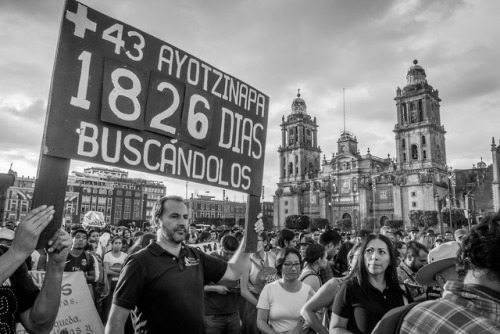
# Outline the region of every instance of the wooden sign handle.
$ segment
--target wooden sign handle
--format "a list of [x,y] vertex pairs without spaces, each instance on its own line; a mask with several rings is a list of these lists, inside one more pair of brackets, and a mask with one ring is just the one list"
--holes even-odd
[[245,225],[245,232],[244,236],[245,240],[245,253],[252,253],[256,252],[257,248],[257,242],[258,236],[254,229],[254,224],[258,219],[258,215],[261,213],[260,196],[252,195],[248,195],[247,200],[247,205]]
[[42,249],[46,247],[50,238],[61,226],[63,218],[65,197],[67,183],[70,164],[70,159],[49,156],[42,153],[40,157],[38,172],[33,195],[33,209],[41,205],[54,206],[55,212],[53,219],[42,232],[39,238],[36,249]]

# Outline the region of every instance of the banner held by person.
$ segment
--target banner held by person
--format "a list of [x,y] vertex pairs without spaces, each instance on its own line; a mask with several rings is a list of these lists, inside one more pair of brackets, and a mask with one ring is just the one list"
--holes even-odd
[[[65,333],[94,334],[104,334],[104,327],[95,307],[87,284],[82,271],[76,272],[65,272],[63,278],[61,290],[61,299],[59,311],[55,322],[54,327],[50,333],[53,334]],[[31,271],[30,273],[35,283],[38,287],[42,286],[45,275],[45,271]],[[16,334],[25,334],[28,332],[19,324],[16,330]]]

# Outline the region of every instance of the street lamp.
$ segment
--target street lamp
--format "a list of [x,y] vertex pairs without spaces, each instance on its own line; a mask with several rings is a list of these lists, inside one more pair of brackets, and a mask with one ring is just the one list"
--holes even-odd
[[452,206],[451,187],[452,169],[451,165],[448,169],[447,167],[448,179],[448,192],[449,210],[449,217],[450,227],[453,231],[452,218]]

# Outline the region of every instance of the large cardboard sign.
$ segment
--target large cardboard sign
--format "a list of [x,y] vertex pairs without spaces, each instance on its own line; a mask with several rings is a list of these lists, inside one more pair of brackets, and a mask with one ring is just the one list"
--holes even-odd
[[72,0],[68,0],[64,11],[56,58],[42,153],[50,156],[80,160],[161,175],[239,191],[258,196],[261,190],[267,127],[269,98],[255,88],[174,46]]
[[[50,333],[53,334],[65,333],[72,334],[104,334],[104,327],[94,305],[89,289],[84,276],[82,272],[65,272],[63,278],[61,290],[61,301],[54,327]],[[41,288],[46,273],[42,271],[31,271],[30,273],[36,285]],[[27,333],[23,326],[19,324],[16,329],[16,334],[23,334]]]

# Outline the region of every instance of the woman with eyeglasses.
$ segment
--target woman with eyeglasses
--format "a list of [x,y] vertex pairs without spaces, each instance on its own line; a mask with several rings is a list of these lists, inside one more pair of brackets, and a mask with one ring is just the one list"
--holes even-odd
[[290,333],[298,326],[300,326],[299,320],[300,316],[300,309],[314,293],[313,289],[308,285],[303,283],[298,279],[301,272],[301,265],[302,259],[299,251],[294,248],[288,247],[281,250],[278,256],[275,266],[280,279],[265,286],[259,298],[257,306],[257,326],[262,333],[276,334],[277,333]]
[[[353,276],[356,271],[352,270],[356,268],[358,259],[361,251],[361,243],[358,243],[349,251],[347,259],[348,259],[349,271],[345,273],[343,277],[335,277],[327,281],[303,307],[301,311],[301,314],[309,326],[318,333],[323,334],[328,334],[329,322],[331,315],[331,308],[337,292],[345,280]],[[328,310],[326,316],[322,323],[315,314],[319,311],[326,307]]]
[[275,268],[276,256],[273,252],[266,252],[265,249],[269,241],[267,232],[263,231],[258,236],[257,248],[256,252],[250,255],[251,265],[248,271],[244,272],[240,280],[241,294],[246,301],[246,304],[241,318],[242,320],[242,334],[259,334],[260,332],[257,327],[257,310],[256,308],[259,296],[266,282],[276,278],[274,276],[275,270],[271,277],[261,274],[268,268]]
[[330,334],[349,333],[371,333],[378,322],[388,310],[407,304],[408,300],[398,282],[396,271],[396,257],[394,247],[388,238],[380,234],[370,234],[365,239],[361,248],[361,254],[358,261],[356,274],[344,282],[333,303],[330,330]]

